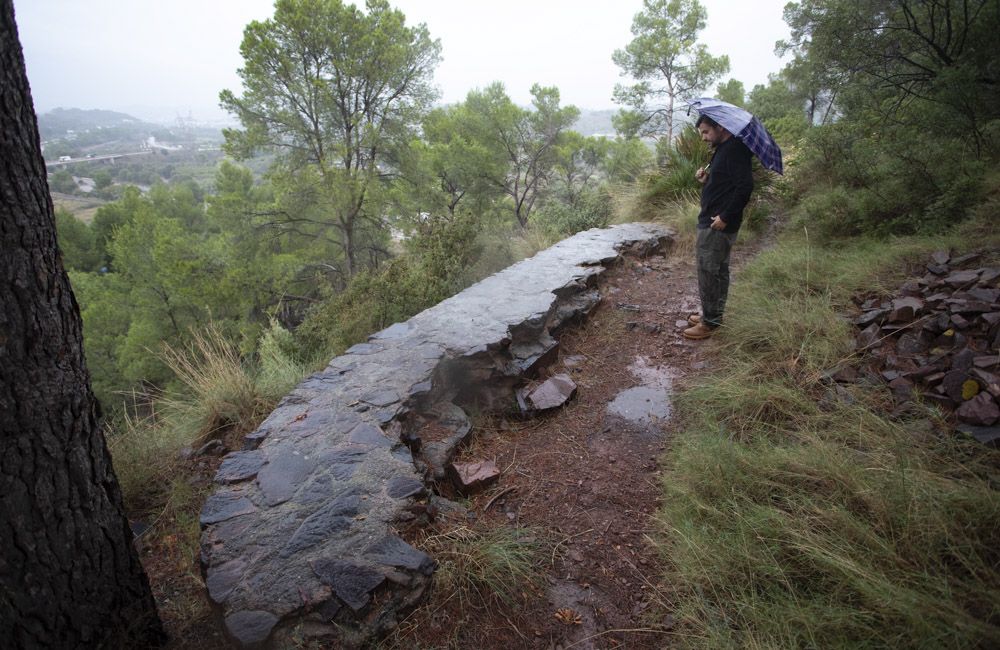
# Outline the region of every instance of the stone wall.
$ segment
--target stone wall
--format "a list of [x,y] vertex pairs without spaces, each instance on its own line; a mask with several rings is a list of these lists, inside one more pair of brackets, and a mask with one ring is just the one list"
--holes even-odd
[[596,285],[606,268],[625,254],[646,255],[666,250],[672,234],[660,224],[627,224],[580,233],[479,283],[402,323],[397,323],[353,347],[295,388],[245,441],[245,449],[228,454],[214,479],[218,486],[202,508],[202,561],[210,599],[219,607],[228,634],[242,647],[260,647],[295,630],[308,635],[335,635],[343,645],[356,645],[391,628],[402,612],[418,603],[431,581],[435,560],[401,540],[395,531],[414,516],[471,428],[463,406],[492,409],[516,408],[515,389],[558,357],[559,328],[590,313],[600,300]]

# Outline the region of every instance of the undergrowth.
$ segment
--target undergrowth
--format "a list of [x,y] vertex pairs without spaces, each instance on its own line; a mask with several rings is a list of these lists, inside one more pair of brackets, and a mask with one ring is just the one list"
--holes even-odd
[[[428,626],[440,630],[443,644],[434,647],[464,647],[460,638],[469,634],[464,625],[475,625],[476,617],[500,607],[516,609],[518,605],[535,596],[542,585],[546,552],[551,546],[544,531],[528,528],[473,528],[460,526],[427,536],[417,545],[438,561],[431,594],[426,604],[413,611],[378,647],[390,649],[422,647],[412,637],[419,627]],[[454,601],[458,603],[462,620],[442,620],[447,616],[441,612]]]
[[242,358],[236,344],[212,326],[193,334],[190,347],[163,349],[161,357],[178,379],[178,387],[164,393],[131,398],[138,407],[124,411],[119,421],[112,423],[107,437],[128,514],[133,525],[161,614],[177,647],[200,646],[206,640],[195,638],[212,617],[199,567],[200,510],[211,489],[210,478],[213,465],[209,460],[192,455],[207,441],[219,438],[227,449],[239,448],[241,437],[255,428],[284,394],[303,378],[307,370],[290,352],[288,333],[273,322],[260,341],[258,358],[254,363]]
[[705,648],[974,648],[1000,645],[1000,532],[1000,452],[948,433],[937,411],[929,408],[897,420],[888,416],[886,389],[862,385],[839,395],[823,382],[823,371],[853,356],[851,328],[842,315],[852,294],[862,290],[888,291],[904,278],[909,263],[925,260],[932,250],[954,246],[960,251],[983,245],[983,239],[956,234],[950,238],[861,241],[821,248],[811,245],[806,231],[786,233],[772,250],[763,253],[734,281],[715,371],[678,395],[678,414],[684,424],[667,456],[663,507],[658,516],[668,581],[676,587],[678,615],[687,646]]

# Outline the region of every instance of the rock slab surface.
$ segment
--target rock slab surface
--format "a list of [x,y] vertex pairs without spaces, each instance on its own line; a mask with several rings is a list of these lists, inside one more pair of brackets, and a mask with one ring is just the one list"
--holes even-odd
[[[659,224],[628,224],[582,232],[469,288],[408,320],[375,334],[299,384],[245,441],[244,449],[226,456],[216,476],[217,487],[202,509],[201,559],[209,595],[218,607],[233,641],[244,647],[285,644],[293,629],[349,647],[361,645],[392,628],[406,609],[418,603],[432,576],[435,561],[397,536],[396,529],[413,518],[412,511],[448,454],[441,452],[465,438],[469,424],[462,406],[513,406],[515,390],[552,358],[561,326],[587,316],[601,298],[594,287],[605,268],[625,254],[646,255],[666,251],[673,233]],[[437,465],[424,459],[424,450],[434,450]]]

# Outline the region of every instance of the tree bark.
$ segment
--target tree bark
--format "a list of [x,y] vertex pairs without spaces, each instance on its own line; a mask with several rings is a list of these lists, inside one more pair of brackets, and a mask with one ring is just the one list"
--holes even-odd
[[81,318],[57,247],[55,224],[34,112],[14,19],[12,0],[0,0],[0,646],[15,648],[146,647],[159,644],[164,637],[149,585],[132,542],[132,536],[101,428],[99,406],[93,394],[83,356]]

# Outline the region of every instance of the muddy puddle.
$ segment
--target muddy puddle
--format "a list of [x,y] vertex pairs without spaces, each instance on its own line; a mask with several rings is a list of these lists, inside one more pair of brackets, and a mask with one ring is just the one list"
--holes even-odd
[[672,413],[672,383],[677,374],[673,368],[653,364],[647,357],[639,356],[627,369],[639,381],[640,385],[623,390],[609,403],[607,410],[609,414],[619,417],[631,423],[645,427],[670,418]]

